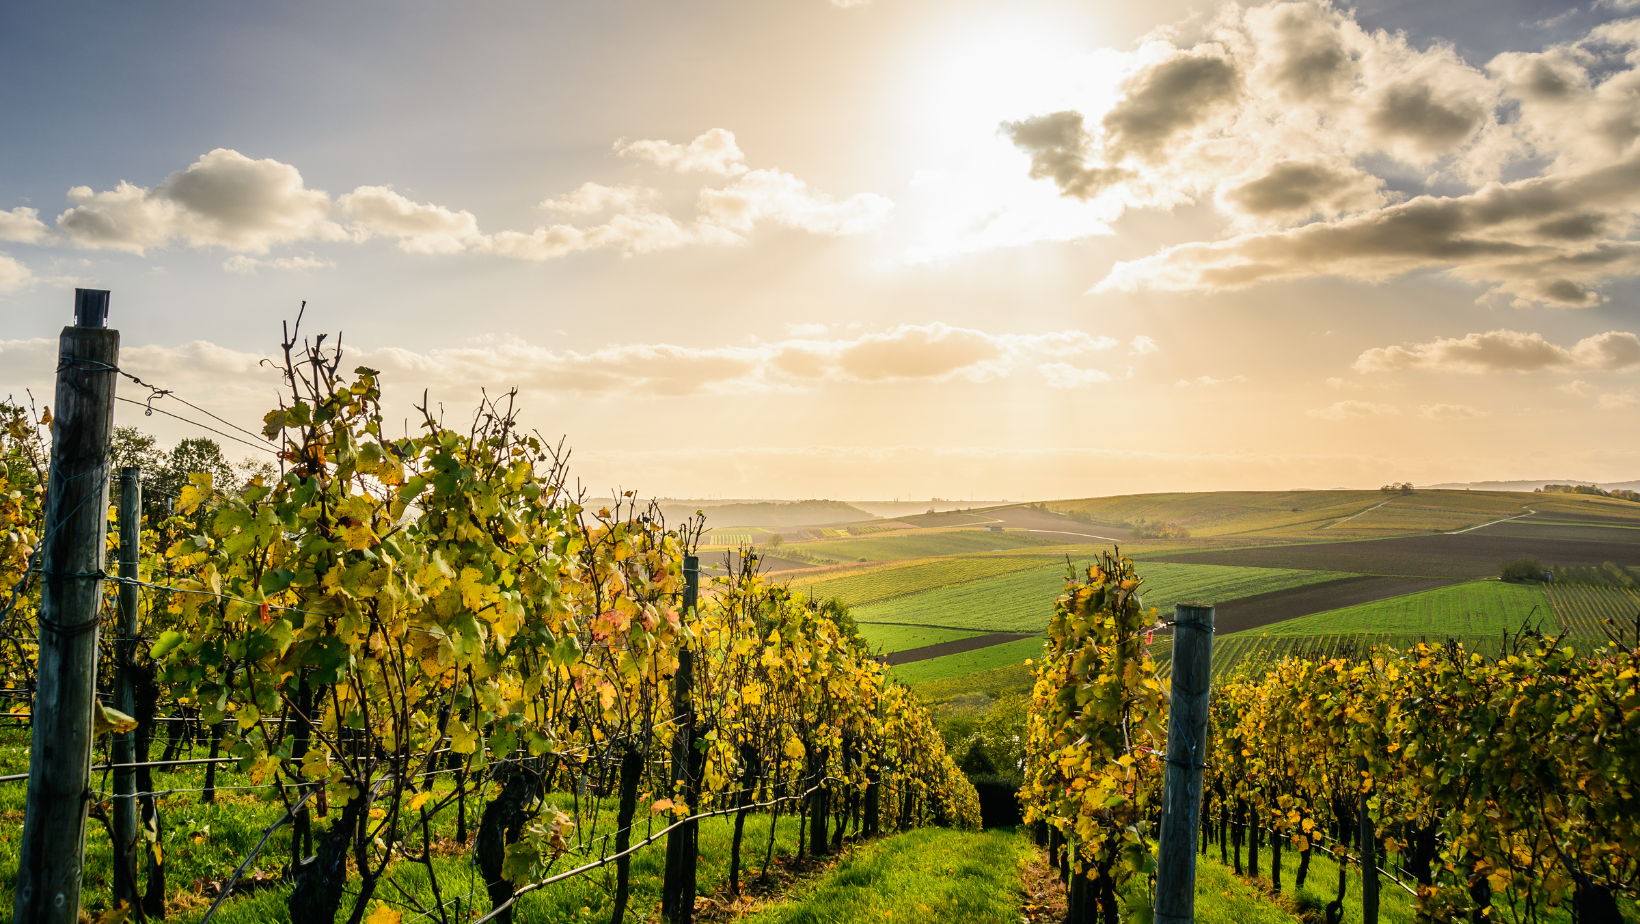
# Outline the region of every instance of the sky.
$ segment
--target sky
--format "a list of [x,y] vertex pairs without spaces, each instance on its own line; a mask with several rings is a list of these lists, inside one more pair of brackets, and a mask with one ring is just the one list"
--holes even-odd
[[[465,422],[479,396],[518,388],[524,424],[566,442],[583,486],[676,497],[1040,499],[1158,491],[1319,488],[1529,478],[1625,481],[1640,477],[1640,241],[1640,0],[1587,3],[1373,0],[1351,8],[1319,2],[1099,4],[1035,0],[744,0],[473,3],[355,2],[0,5],[0,397],[50,404],[57,334],[71,319],[74,287],[109,288],[124,370],[250,431],[279,398],[268,358],[305,300],[304,331],[339,334],[353,364],[382,370],[389,419],[413,429],[424,392],[449,426]],[[116,419],[173,441],[203,430],[123,403]],[[153,405],[221,428],[172,397]]]

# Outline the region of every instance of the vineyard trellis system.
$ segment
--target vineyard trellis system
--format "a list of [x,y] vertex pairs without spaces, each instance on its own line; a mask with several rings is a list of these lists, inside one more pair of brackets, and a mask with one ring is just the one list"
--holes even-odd
[[[140,476],[128,476],[115,532],[108,531],[108,432],[74,444],[59,414],[0,405],[0,579],[11,592],[0,617],[0,685],[35,701],[25,713],[35,729],[29,811],[33,820],[47,723],[82,729],[82,763],[53,780],[79,817],[74,849],[29,860],[67,888],[16,896],[16,921],[75,921],[87,810],[107,822],[115,854],[113,906],[137,921],[165,915],[164,793],[254,788],[282,813],[220,890],[208,920],[276,830],[289,829],[288,910],[295,923],[346,921],[510,921],[518,898],[568,878],[613,869],[612,921],[628,913],[632,854],[663,838],[669,847],[662,907],[669,922],[692,918],[699,820],[732,815],[734,834],[728,889],[739,892],[748,818],[771,813],[764,874],[782,806],[795,803],[803,851],[823,856],[853,837],[922,824],[977,825],[976,792],[950,758],[928,713],[871,658],[839,607],[763,581],[749,549],[701,588],[698,519],[671,526],[628,491],[595,508],[568,486],[567,452],[519,426],[514,393],[483,400],[464,430],[447,428],[423,402],[420,434],[394,440],[383,433],[378,373],[362,366],[344,375],[340,345],[301,337],[301,315],[282,339],[283,397],[255,439],[279,459],[276,473],[236,486],[195,474],[163,519],[138,523]],[[86,458],[95,527],[70,586],[87,588],[88,671],[75,679],[39,669],[55,638],[40,550],[52,536],[44,513],[65,453]],[[65,369],[120,375],[117,348],[95,368],[72,350],[86,336],[84,319],[64,332]],[[468,856],[458,882],[437,854],[450,817]],[[154,786],[157,767],[205,766],[205,787]],[[421,901],[397,879],[424,875],[432,897]],[[118,537],[118,574],[105,573],[102,553]],[[157,728],[170,727],[168,754],[152,760]],[[209,758],[183,757],[179,748],[209,738]],[[92,769],[114,775],[113,793],[91,788]],[[83,697],[85,709],[52,706],[64,689]],[[25,820],[24,857],[42,828]],[[140,382],[152,402],[175,394]],[[217,783],[219,765],[237,775],[231,786]],[[92,739],[110,755],[92,767]],[[118,630],[97,628],[117,608]]]

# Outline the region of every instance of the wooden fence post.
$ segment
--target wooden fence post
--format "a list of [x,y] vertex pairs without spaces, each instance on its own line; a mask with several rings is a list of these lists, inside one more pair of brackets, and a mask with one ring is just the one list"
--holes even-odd
[[1196,852],[1206,750],[1214,618],[1213,606],[1177,604],[1175,608],[1168,735],[1154,912],[1155,924],[1193,924]]
[[110,450],[119,341],[118,331],[105,329],[108,291],[76,290],[76,323],[61,333],[42,548],[37,687],[33,709],[28,788],[14,903],[16,924],[77,924],[80,910],[84,838],[88,811],[97,653],[109,487]]
[[[1371,793],[1369,789],[1359,795],[1358,825],[1359,829],[1358,846],[1362,871],[1362,904],[1363,924],[1378,924],[1379,914],[1379,882],[1376,853],[1376,836],[1369,810],[1368,803]],[[1357,769],[1364,779],[1369,769],[1367,758],[1363,755],[1357,757]]]
[[[136,906],[140,900],[135,882],[133,856],[137,835],[136,773],[132,767],[116,768],[113,774],[114,792],[112,818],[114,841],[114,900]],[[123,582],[118,589],[119,628],[114,696],[114,709],[131,716],[136,716],[134,686],[131,673],[138,637],[139,587]],[[140,468],[126,467],[120,470],[119,524],[120,538],[119,577],[133,581],[139,578],[140,540],[142,526]],[[114,735],[111,750],[112,763],[118,765],[135,762],[135,731]]]

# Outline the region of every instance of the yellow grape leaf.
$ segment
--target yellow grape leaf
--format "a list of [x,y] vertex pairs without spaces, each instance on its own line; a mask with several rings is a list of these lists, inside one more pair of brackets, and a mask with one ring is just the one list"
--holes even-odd
[[189,476],[189,484],[184,486],[181,491],[178,503],[178,511],[185,515],[193,513],[199,506],[212,495],[212,475],[208,473],[196,473]]
[[410,800],[409,809],[412,811],[417,811],[435,795],[430,789],[417,794]]
[[671,799],[663,798],[654,803],[650,809],[652,814],[662,812],[673,808],[674,804]]
[[93,715],[93,737],[99,737],[110,732],[122,734],[132,731],[137,727],[137,720],[124,713],[102,705],[98,703]]
[[403,484],[405,480],[404,466],[395,459],[383,459],[377,466],[374,473],[377,479],[385,485],[396,486]]
[[361,551],[370,549],[376,538],[368,522],[360,521],[352,521],[342,529],[341,536],[344,543],[350,550]]
[[365,924],[401,924],[403,914],[383,903],[376,906],[364,920]]
[[477,744],[477,730],[468,727],[461,719],[451,719],[449,730],[451,749],[458,753],[470,754],[475,751]]

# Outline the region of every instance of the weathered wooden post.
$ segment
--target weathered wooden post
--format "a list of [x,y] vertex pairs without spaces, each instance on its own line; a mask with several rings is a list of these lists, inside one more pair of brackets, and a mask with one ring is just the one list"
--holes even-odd
[[[111,757],[116,767],[113,774],[114,900],[134,907],[140,900],[134,879],[133,853],[137,837],[136,771],[128,765],[135,761],[135,735],[134,731],[113,735]],[[118,590],[119,627],[113,708],[127,715],[136,716],[134,686],[131,673],[138,637],[139,588],[133,583],[122,583]],[[142,521],[140,467],[124,467],[120,471],[119,522],[120,539],[119,576],[129,581],[138,580]]]
[[1194,924],[1194,901],[1199,811],[1202,804],[1211,675],[1214,608],[1207,605],[1177,604],[1175,608],[1168,735],[1154,912],[1155,924]]
[[[674,799],[686,802],[690,813],[698,812],[698,782],[692,775],[696,727],[692,698],[693,674],[693,651],[685,645],[679,652],[679,665],[673,681],[675,727],[672,752],[674,791]],[[695,821],[678,826],[668,834],[662,898],[662,918],[672,924],[687,924],[691,921],[696,888],[695,880],[697,840]],[[699,564],[697,555],[685,555],[683,566],[685,582],[681,604],[682,617],[687,626],[696,607],[698,596]]]
[[[1363,789],[1359,797],[1358,821],[1359,825],[1359,850],[1362,873],[1362,906],[1363,924],[1378,924],[1379,914],[1379,882],[1376,852],[1376,836],[1368,805],[1371,789]],[[1369,768],[1367,758],[1363,755],[1357,757],[1357,768],[1363,780],[1368,776]]]
[[109,486],[110,451],[119,341],[118,332],[105,327],[109,295],[107,291],[76,289],[76,323],[61,332],[42,549],[37,687],[33,709],[28,788],[14,903],[15,924],[78,924],[84,841],[89,795],[96,666]]

